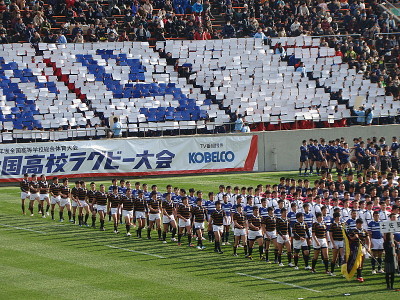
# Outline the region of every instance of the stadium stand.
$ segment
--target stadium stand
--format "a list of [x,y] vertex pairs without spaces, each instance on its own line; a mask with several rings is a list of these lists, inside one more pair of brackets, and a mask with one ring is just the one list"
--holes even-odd
[[[125,127],[126,135],[143,135],[223,132],[232,130],[231,123],[240,115],[244,115],[253,130],[270,130],[352,125],[354,121],[354,106],[362,98],[366,107],[373,107],[373,125],[398,122],[399,53],[398,35],[378,35],[397,31],[397,21],[374,2],[278,2],[248,3],[234,2],[235,8],[229,3],[206,2],[173,1],[146,1],[133,3],[86,1],[59,3],[22,3],[12,0],[8,5],[0,3],[2,19],[0,57],[1,71],[0,120],[3,124],[2,140],[62,140],[78,138],[100,138],[105,136],[111,116],[118,116]],[[217,39],[230,35],[244,38]],[[8,41],[31,43],[7,44]],[[335,36],[317,37],[324,34]]]

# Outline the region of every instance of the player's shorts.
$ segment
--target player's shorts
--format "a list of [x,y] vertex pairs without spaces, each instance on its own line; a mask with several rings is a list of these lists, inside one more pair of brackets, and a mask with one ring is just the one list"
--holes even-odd
[[111,208],[111,214],[114,215],[118,214],[118,208]]
[[213,228],[213,232],[221,232],[222,234],[223,230],[223,225],[213,225],[212,228],[213,226],[212,230]]
[[31,201],[40,199],[39,193],[31,193],[33,194],[29,194],[31,195],[29,196]]
[[123,218],[128,217],[132,219],[133,217],[133,210],[127,211],[129,210],[122,210],[122,216],[125,217]]
[[154,221],[158,219],[162,219],[160,218],[160,214],[158,213],[154,214],[149,214],[149,221]]
[[168,215],[170,216],[163,215],[163,220],[162,218],[163,224],[168,224],[176,219],[174,217],[173,215]]
[[61,198],[60,201],[60,206],[63,207],[67,205],[71,205],[70,199],[68,198]]
[[234,236],[245,236],[246,234],[246,230],[243,228],[244,229],[234,228]]
[[79,201],[79,206],[77,207],[83,207],[81,208],[86,207],[88,206],[88,205],[86,201],[82,200]]
[[189,226],[189,227],[191,226],[191,222],[190,219],[187,219],[186,223],[183,219],[179,219],[179,227],[185,227]]
[[308,158],[307,156],[300,156],[300,162],[305,162],[309,159]]
[[349,158],[342,158],[340,161],[341,164],[345,164],[349,163],[350,159],[349,161]]
[[78,207],[78,202],[77,202],[73,200],[72,203],[72,207]]
[[299,250],[300,250],[304,247],[308,247],[307,240],[295,240],[294,238],[293,243],[293,248]]
[[204,222],[194,222],[194,225],[195,229],[204,229]]
[[277,236],[276,231],[267,231],[265,234],[265,238],[269,240],[272,240],[277,238]]
[[135,211],[135,218],[138,219],[146,219],[146,216],[144,211]]
[[231,216],[225,216],[223,219],[223,225],[226,226],[230,226],[232,222],[232,220]]
[[29,197],[30,196],[30,192],[21,192],[21,199],[25,199]]
[[262,238],[262,234],[261,230],[256,231],[252,230],[249,230],[248,235],[248,239],[251,240],[257,240],[258,238]]
[[105,205],[97,205],[97,210],[98,212],[103,211],[105,214],[107,210],[107,206]]
[[321,249],[328,248],[328,246],[326,238],[319,239],[317,238],[318,241],[320,245],[319,246],[316,244],[314,238],[313,241],[313,248],[318,250]]
[[53,197],[52,195],[51,200],[51,204],[59,204],[61,201],[61,196],[59,196]]
[[337,249],[344,248],[344,241],[334,241],[335,245],[335,247],[332,246],[333,249]]
[[46,199],[50,199],[49,196],[49,194],[39,194],[39,197],[41,201],[45,200]]
[[283,237],[280,235],[278,235],[277,238],[277,243],[281,244],[285,244],[283,243],[290,241],[289,239],[289,235],[284,235]]
[[382,250],[384,249],[383,244],[384,241],[382,237],[381,239],[376,239],[372,238],[371,241],[372,241],[372,245],[371,249],[374,250]]

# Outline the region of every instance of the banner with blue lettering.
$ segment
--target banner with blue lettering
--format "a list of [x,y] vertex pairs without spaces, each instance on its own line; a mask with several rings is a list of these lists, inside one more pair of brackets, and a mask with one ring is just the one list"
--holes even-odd
[[257,135],[222,135],[210,137],[169,137],[164,138],[95,140],[37,143],[5,144],[0,145],[0,166],[1,172],[0,181],[4,182],[11,181],[16,181],[23,177],[23,173],[34,174],[43,174],[62,177],[120,176],[137,176],[171,174],[246,171],[257,171]]

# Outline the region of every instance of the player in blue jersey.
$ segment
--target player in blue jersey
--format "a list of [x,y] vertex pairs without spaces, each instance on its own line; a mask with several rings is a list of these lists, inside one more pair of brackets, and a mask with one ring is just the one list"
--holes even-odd
[[232,223],[232,217],[231,219],[232,210],[233,206],[231,202],[228,201],[228,195],[224,194],[222,198],[223,202],[222,203],[222,209],[225,213],[223,222],[224,230],[222,237],[222,245],[230,245],[229,240],[230,227]]
[[371,258],[372,274],[376,274],[376,269],[375,271],[376,263],[377,261],[378,263],[378,273],[384,273],[382,269],[382,263],[383,245],[384,239],[383,241],[383,236],[380,229],[379,213],[380,212],[376,211],[373,214],[373,221],[369,222],[368,227],[368,232],[371,238],[371,243],[372,247],[371,248],[373,256]]
[[346,227],[347,231],[348,231],[352,230],[356,228],[357,212],[356,210],[351,210],[350,217],[346,222]]
[[208,197],[209,199],[205,202],[205,206],[207,213],[208,229],[208,233],[209,241],[212,242],[214,241],[214,233],[212,229],[212,224],[210,220],[211,220],[211,215],[216,209],[215,207],[214,192],[210,192],[208,193]]
[[249,195],[249,196],[246,197],[246,205],[244,207],[244,213],[247,219],[253,215],[253,197]]
[[312,226],[314,222],[314,216],[311,210],[311,206],[310,203],[304,203],[303,206],[304,214],[303,212],[303,217],[304,221],[307,225],[308,230],[307,235],[308,236],[307,241],[308,246],[312,245],[311,244],[312,228]]
[[313,169],[314,163],[316,159],[315,155],[315,151],[316,147],[314,145],[314,140],[310,138],[309,143],[307,146],[308,150],[308,164],[310,172],[309,174],[312,175],[313,173]]
[[267,216],[268,214],[268,210],[267,199],[265,198],[261,198],[261,207],[259,208],[260,216],[263,218]]
[[307,146],[307,141],[303,139],[302,144],[300,147],[300,159],[299,172],[299,176],[303,175],[302,174],[301,171],[304,165],[304,176],[308,175],[307,174],[308,164],[308,154],[309,152]]

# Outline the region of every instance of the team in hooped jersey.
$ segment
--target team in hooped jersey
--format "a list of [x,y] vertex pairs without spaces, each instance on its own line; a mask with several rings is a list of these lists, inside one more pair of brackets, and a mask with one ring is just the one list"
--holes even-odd
[[[332,175],[323,170],[320,178],[311,185],[308,179],[293,179],[281,177],[279,184],[253,187],[235,187],[220,185],[218,193],[210,192],[206,194],[200,191],[180,189],[167,185],[165,193],[161,193],[156,184],[150,187],[137,181],[132,187],[129,181],[114,179],[108,189],[102,184],[98,186],[93,181],[87,189],[85,181],[76,181],[74,187],[70,188],[68,179],[64,178],[60,184],[57,177],[52,178],[52,184],[48,183],[44,175],[40,175],[40,182],[35,174],[30,177],[26,174],[20,184],[21,190],[22,210],[25,215],[25,200],[29,199],[29,211],[34,217],[35,201],[38,205],[37,211],[43,218],[50,216],[55,219],[55,207],[59,208],[59,221],[63,222],[66,208],[69,221],[80,226],[97,227],[103,231],[112,223],[114,233],[118,233],[124,223],[127,236],[131,236],[131,229],[135,229],[137,238],[141,238],[144,230],[148,239],[156,237],[152,231],[156,229],[156,236],[163,243],[169,239],[180,246],[185,242],[191,247],[204,250],[204,239],[214,244],[214,252],[222,254],[232,242],[233,256],[243,256],[253,260],[253,248],[258,246],[258,258],[268,263],[275,263],[282,267],[287,260],[287,266],[298,270],[300,266],[314,273],[319,269],[317,264],[322,258],[324,273],[335,276],[335,271],[344,261],[344,232],[351,241],[361,240],[363,244],[363,253],[365,257],[371,255],[372,273],[384,273],[384,239],[379,226],[380,222],[387,220],[400,220],[399,213],[400,202],[397,170],[391,169],[389,173],[379,175],[374,173],[365,177],[360,174],[355,181],[353,173],[349,172],[344,180],[340,172],[336,180],[332,180]],[[394,233],[394,241],[398,251],[400,243],[400,233]],[[358,281],[362,282],[361,266],[357,272]],[[90,215],[92,223],[88,224]],[[285,252],[286,258],[282,258]]]

